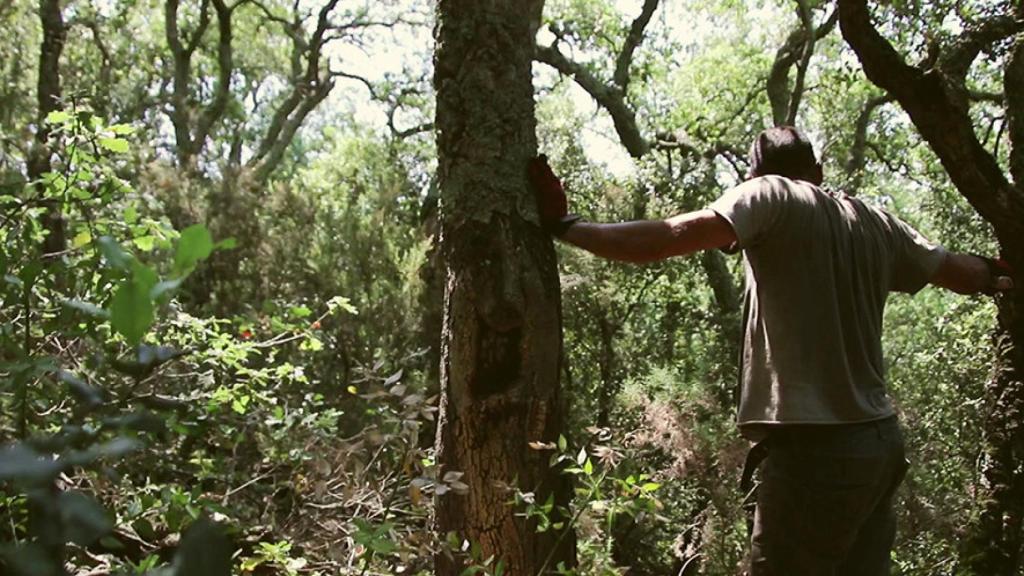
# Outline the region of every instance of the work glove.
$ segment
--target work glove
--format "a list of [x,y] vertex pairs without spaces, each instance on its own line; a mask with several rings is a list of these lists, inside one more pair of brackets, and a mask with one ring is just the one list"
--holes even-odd
[[580,216],[568,214],[567,201],[563,186],[560,180],[554,173],[548,163],[546,155],[541,154],[528,162],[528,178],[536,198],[540,220],[542,228],[551,234],[560,237],[574,224],[580,220]]
[[976,254],[972,254],[976,257],[985,262],[988,268],[990,279],[989,284],[980,292],[991,296],[996,294],[1013,288],[1013,280],[1012,282],[1013,269],[1006,261],[1001,258],[995,259]]

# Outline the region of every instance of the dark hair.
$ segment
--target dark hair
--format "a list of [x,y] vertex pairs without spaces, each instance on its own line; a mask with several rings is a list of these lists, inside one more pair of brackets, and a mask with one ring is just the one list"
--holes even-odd
[[749,156],[750,166],[748,176],[751,178],[775,174],[788,177],[820,181],[820,168],[811,143],[801,131],[791,126],[777,126],[763,131],[756,137],[751,147]]

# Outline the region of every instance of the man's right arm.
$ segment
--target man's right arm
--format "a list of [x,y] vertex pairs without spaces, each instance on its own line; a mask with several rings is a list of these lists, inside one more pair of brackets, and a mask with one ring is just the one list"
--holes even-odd
[[639,263],[656,261],[674,256],[683,256],[701,250],[727,247],[736,242],[736,235],[729,223],[712,210],[700,210],[664,219],[601,224],[597,223],[581,222],[573,225],[562,235],[561,239],[601,257],[621,261]]
[[1002,275],[996,270],[996,266],[985,259],[974,255],[948,252],[932,277],[930,283],[961,294],[991,293],[1013,289],[1013,280],[1007,275],[1009,270],[1004,270]]

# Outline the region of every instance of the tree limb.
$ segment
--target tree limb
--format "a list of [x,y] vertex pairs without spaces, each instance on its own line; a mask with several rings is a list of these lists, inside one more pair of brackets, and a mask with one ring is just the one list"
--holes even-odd
[[[803,90],[803,77],[806,73],[815,43],[829,34],[838,22],[838,11],[833,11],[818,27],[814,28],[805,0],[797,0],[802,24],[790,33],[782,46],[778,49],[766,82],[766,90],[772,110],[773,121],[775,125],[792,124],[795,120]],[[791,90],[789,86],[789,70],[800,61],[798,72],[799,90],[795,88]],[[808,41],[808,30],[812,31],[810,37]]]
[[574,79],[612,118],[614,126],[622,144],[633,158],[640,158],[650,150],[651,146],[640,132],[634,111],[627,105],[623,92],[616,87],[604,84],[591,72],[583,66],[565,56],[554,46],[543,46],[537,45],[534,60],[550,65],[563,75]]
[[168,113],[175,133],[176,153],[179,165],[191,169],[196,152],[191,132],[189,102],[189,93],[191,77],[191,59],[201,40],[209,23],[209,0],[203,0],[200,11],[200,22],[186,45],[182,43],[181,33],[178,24],[179,0],[166,0],[164,14],[165,38],[172,56],[173,68],[173,80]]
[[887,94],[870,98],[863,106],[855,123],[853,142],[851,146],[849,156],[845,168],[848,179],[848,183],[844,191],[851,195],[855,195],[859,190],[863,181],[863,173],[866,163],[867,133],[871,117],[875,110],[885,104],[892,102],[893,98]]
[[798,65],[796,77],[790,97],[786,119],[786,125],[795,125],[799,105],[803,95],[806,75],[815,47],[815,29],[811,10],[806,0],[796,0],[798,7],[798,11],[806,39],[804,45],[801,58]]
[[957,188],[984,219],[992,224],[1001,242],[1010,243],[1024,234],[1024,195],[1010,183],[995,159],[978,140],[966,105],[956,93],[965,91],[962,84],[958,87],[950,85],[951,77],[936,69],[926,71],[910,66],[874,26],[865,0],[839,0],[840,20],[843,36],[857,54],[868,78],[893,96],[906,111],[922,136],[931,146]]
[[633,21],[629,32],[626,38],[622,49],[617,57],[615,69],[613,76],[613,82],[618,86],[624,94],[628,93],[628,86],[630,79],[629,69],[636,49],[643,40],[646,28],[657,8],[659,0],[645,0],[640,15]]
[[214,125],[220,120],[224,113],[231,94],[230,89],[231,79],[234,70],[232,46],[233,37],[232,24],[232,18],[233,10],[227,6],[223,0],[212,0],[217,17],[219,34],[217,51],[218,75],[212,99],[200,116],[192,142],[192,154],[197,155],[201,152]]
[[[320,63],[323,48],[329,40],[324,36],[331,28],[330,17],[339,0],[330,0],[318,12],[316,28],[307,40],[299,35],[293,35],[293,63],[305,59],[305,68],[301,75],[293,78],[290,92],[274,112],[269,126],[258,146],[257,151],[246,165],[253,171],[255,182],[264,183],[278,166],[295,134],[311,111],[328,96],[334,85],[330,72],[321,76]],[[276,19],[283,26],[292,26],[281,19]],[[298,2],[293,8],[298,13]]]
[[938,65],[955,81],[962,82],[966,76],[978,54],[990,47],[997,42],[1024,30],[1024,22],[1018,20],[1010,15],[1002,15],[984,19],[961,34],[950,46],[944,47],[939,56]]

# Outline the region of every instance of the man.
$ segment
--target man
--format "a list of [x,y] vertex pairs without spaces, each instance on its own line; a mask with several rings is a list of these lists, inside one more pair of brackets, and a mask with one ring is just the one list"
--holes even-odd
[[931,243],[897,217],[854,198],[821,189],[822,169],[807,138],[794,127],[765,129],[751,146],[749,180],[729,190],[706,209],[657,220],[604,224],[589,223],[567,213],[564,190],[542,156],[531,163],[530,177],[537,194],[542,225],[564,241],[603,257],[630,262],[647,262],[709,249],[742,250],[745,256],[746,288],[738,425],[742,434],[767,449],[757,495],[751,549],[752,576],[882,575],[889,573],[889,556],[896,532],[892,498],[906,471],[903,438],[885,387],[881,342],[883,307],[890,290],[914,294],[929,282],[962,294],[993,293],[1013,287],[1002,262],[951,252]]

